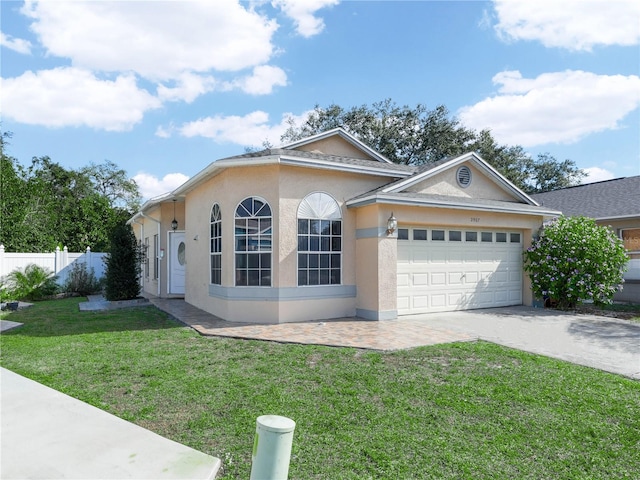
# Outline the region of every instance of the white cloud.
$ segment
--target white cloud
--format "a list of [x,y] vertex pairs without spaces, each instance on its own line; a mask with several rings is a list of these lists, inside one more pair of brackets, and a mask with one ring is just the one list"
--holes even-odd
[[[232,143],[244,146],[255,146],[262,145],[265,140],[275,146],[280,144],[280,138],[289,126],[290,121],[300,123],[307,117],[309,112],[304,112],[299,116],[295,116],[289,113],[284,114],[278,124],[270,125],[268,112],[256,111],[243,116],[220,116],[208,117],[184,124],[180,127],[170,128],[179,132],[184,137],[203,137],[212,139],[219,143]],[[161,127],[157,133],[167,134],[169,130]]]
[[29,41],[23,39],[15,38],[9,35],[5,35],[4,33],[0,32],[0,46],[5,47],[18,53],[25,54],[30,54],[32,45]]
[[173,87],[168,87],[164,85],[158,85],[157,92],[160,99],[166,101],[183,101],[191,103],[199,96],[215,89],[216,81],[213,77],[197,75],[190,73],[183,73],[176,80]]
[[304,37],[310,37],[320,33],[324,28],[324,23],[322,19],[315,16],[315,13],[322,8],[333,6],[338,4],[340,0],[272,0],[272,6],[279,8],[289,17],[294,21],[298,34]]
[[187,181],[189,177],[181,173],[171,173],[166,175],[161,179],[160,179],[153,175],[145,172],[140,172],[132,178],[137,184],[142,197],[145,199],[149,199],[172,191]]
[[272,36],[278,27],[276,22],[242,6],[238,0],[171,2],[98,2],[62,1],[36,2],[28,0],[21,11],[34,20],[31,27],[50,54],[71,59],[73,65],[106,72],[132,71],[145,78],[159,80],[177,79],[185,72],[235,71],[267,63],[274,52]]
[[478,130],[489,128],[496,139],[501,143],[521,145],[527,147],[551,143],[573,143],[590,134],[621,127],[620,123],[625,116],[640,106],[640,76],[602,75],[581,71],[569,71],[543,74],[531,79],[523,78],[519,71],[503,71],[494,76],[493,83],[499,86],[497,95],[483,100],[476,104],[462,108],[458,113],[460,119],[465,126]]
[[254,68],[251,76],[248,76],[233,82],[234,86],[239,88],[246,93],[253,95],[263,95],[272,93],[274,87],[279,86],[283,87],[287,85],[287,74],[280,68],[267,65],[262,65]]
[[605,169],[598,167],[590,167],[581,169],[588,175],[582,179],[582,184],[591,183],[607,180],[615,178],[615,175],[611,172]]
[[640,3],[636,0],[564,0],[528,1],[494,0],[494,6],[498,21],[494,29],[503,40],[530,40],[539,41],[547,47],[558,47],[576,51],[589,51],[596,45],[608,46],[613,45],[632,46],[640,43]]
[[156,98],[137,86],[135,76],[131,74],[120,75],[113,80],[101,80],[92,73],[84,69],[68,67],[36,72],[27,71],[19,77],[2,79],[0,98],[2,103],[3,115],[21,123],[52,127],[75,126],[84,126],[111,131],[130,130],[132,126],[141,121],[145,112],[159,107],[160,103]]

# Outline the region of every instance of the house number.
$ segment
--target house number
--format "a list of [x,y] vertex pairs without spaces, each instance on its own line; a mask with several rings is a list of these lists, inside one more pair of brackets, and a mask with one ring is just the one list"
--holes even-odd
[[470,218],[471,222],[472,223],[480,223],[480,218],[478,217],[472,217]]

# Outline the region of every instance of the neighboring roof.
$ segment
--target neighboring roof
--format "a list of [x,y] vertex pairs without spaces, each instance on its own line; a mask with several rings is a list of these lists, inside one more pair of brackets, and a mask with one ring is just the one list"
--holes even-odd
[[342,128],[338,127],[294,142],[281,146],[282,149],[293,149],[321,140],[334,136],[338,136],[360,150],[364,151],[368,155],[380,162],[392,164],[393,162],[380,153],[371,148],[355,137],[347,132]]
[[565,216],[585,216],[600,220],[635,217],[640,217],[640,176],[620,178],[598,182],[531,195],[532,198],[546,207],[560,210]]

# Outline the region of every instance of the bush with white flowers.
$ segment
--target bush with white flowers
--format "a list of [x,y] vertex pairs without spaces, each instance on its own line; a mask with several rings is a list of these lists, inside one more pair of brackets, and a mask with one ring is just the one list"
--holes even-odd
[[561,217],[543,228],[539,236],[524,253],[524,268],[531,280],[534,294],[539,298],[548,298],[561,309],[569,309],[585,301],[591,300],[598,305],[611,303],[614,293],[622,288],[623,276],[628,260],[623,243],[609,227],[597,225],[593,219],[582,217]]

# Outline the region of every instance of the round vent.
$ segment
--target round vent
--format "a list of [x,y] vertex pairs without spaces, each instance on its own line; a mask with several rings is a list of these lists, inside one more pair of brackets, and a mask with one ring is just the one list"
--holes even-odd
[[460,186],[464,188],[469,186],[471,182],[472,176],[471,170],[466,166],[461,166],[457,171],[457,181]]

